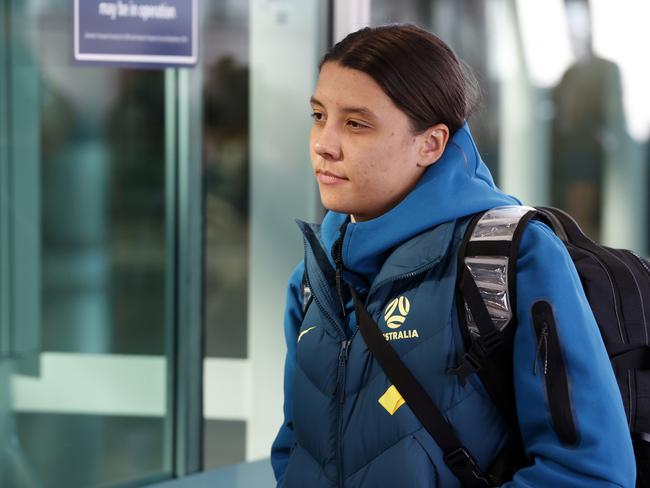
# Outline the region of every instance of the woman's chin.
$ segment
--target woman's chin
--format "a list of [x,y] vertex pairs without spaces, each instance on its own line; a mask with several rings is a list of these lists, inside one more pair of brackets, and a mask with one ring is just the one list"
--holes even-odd
[[351,213],[348,206],[341,202],[336,201],[332,199],[324,198],[321,194],[321,202],[323,206],[326,210],[334,212],[347,214]]

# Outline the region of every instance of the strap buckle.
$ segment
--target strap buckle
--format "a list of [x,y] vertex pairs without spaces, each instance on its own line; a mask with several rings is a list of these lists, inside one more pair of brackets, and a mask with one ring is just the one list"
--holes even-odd
[[487,487],[491,487],[488,481],[483,475],[477,463],[467,450],[463,447],[460,447],[443,456],[445,463],[456,476],[460,479],[464,486],[478,487],[482,486]]
[[484,359],[501,346],[503,342],[499,331],[495,330],[483,336],[472,342],[470,348],[464,355],[459,365],[447,370],[447,374],[451,374],[458,375],[461,385],[465,385],[468,376],[481,370]]

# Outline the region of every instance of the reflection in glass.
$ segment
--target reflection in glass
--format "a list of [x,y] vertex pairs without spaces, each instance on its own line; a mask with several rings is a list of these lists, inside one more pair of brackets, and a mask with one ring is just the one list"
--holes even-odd
[[248,68],[230,55],[224,55],[206,67],[204,102],[204,146],[206,225],[206,319],[207,336],[206,355],[217,357],[246,357],[248,243]]
[[601,237],[603,175],[608,153],[607,146],[620,145],[624,120],[622,106],[622,95],[619,69],[615,64],[596,55],[592,48],[591,20],[587,2],[572,1],[567,11],[573,49],[577,59],[565,72],[561,80],[552,91],[554,114],[552,122],[552,204],[570,212],[587,235],[598,241]]
[[[206,3],[203,12],[202,40],[203,60],[203,141],[205,228],[205,292],[204,303],[205,351],[206,363],[223,357],[234,359],[234,364],[224,360],[223,364],[243,365],[248,355],[249,198],[249,2],[230,2],[218,0]],[[204,468],[209,469],[241,462],[246,458],[246,420],[241,413],[239,418],[222,418],[207,411],[203,429]],[[204,406],[211,403],[229,403],[232,399],[222,397],[219,386],[231,380],[220,375],[228,374],[221,370],[218,378],[210,374],[211,368],[207,368],[204,398]],[[238,393],[248,387],[239,382],[235,388]]]

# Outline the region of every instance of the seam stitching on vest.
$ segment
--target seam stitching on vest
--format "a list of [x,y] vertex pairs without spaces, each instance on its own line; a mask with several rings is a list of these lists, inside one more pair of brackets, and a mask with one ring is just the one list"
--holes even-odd
[[333,482],[336,481],[331,479],[326,475],[324,465],[322,465],[312,453],[306,447],[301,444],[297,444],[297,448],[299,448],[305,453],[309,456],[314,463],[316,465],[319,467],[323,477],[329,481]]
[[395,441],[395,442],[379,452],[364,464],[352,473],[345,478],[347,479],[355,475],[359,472],[365,468],[370,464],[377,458],[389,450],[408,437],[413,435],[417,431],[423,428],[421,425],[419,428],[406,434],[402,437]]
[[[304,444],[297,443],[300,449],[309,455],[309,456],[320,469],[324,477],[329,481],[334,481],[327,477],[325,473],[325,469],[324,464],[320,463],[315,455],[311,453],[309,449]],[[296,360],[296,368],[301,371],[304,376],[313,387],[322,395],[328,398],[331,396],[322,392],[322,391],[313,381],[306,372],[300,365]],[[294,415],[295,418],[295,412]]]
[[330,398],[332,395],[328,393],[323,392],[322,390],[307,373],[304,368],[300,365],[298,361],[296,361],[296,365],[297,369],[301,371],[310,384],[320,393],[324,396],[328,398]]

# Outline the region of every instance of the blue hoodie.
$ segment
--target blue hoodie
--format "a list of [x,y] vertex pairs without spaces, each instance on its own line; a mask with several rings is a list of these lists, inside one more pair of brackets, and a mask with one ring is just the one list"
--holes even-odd
[[[519,424],[528,455],[534,459],[534,465],[519,471],[507,487],[585,487],[634,486],[635,476],[634,456],[621,398],[602,340],[573,264],[564,246],[544,224],[532,220],[523,233],[517,265],[517,306],[518,322],[514,352],[515,390]],[[439,245],[441,250],[453,256],[459,232],[457,223],[476,213],[501,205],[516,205],[520,202],[497,189],[488,170],[479,156],[467,124],[454,134],[440,160],[426,171],[413,190],[396,207],[370,221],[351,223],[347,215],[329,211],[321,226],[302,224],[303,231],[314,233],[333,267],[332,249],[343,228],[342,257],[345,280],[364,294],[401,270],[418,269],[418,259],[423,263],[432,256],[424,246],[436,247],[438,241],[420,237],[435,231],[445,244]],[[543,299],[552,305],[571,392],[571,404],[579,441],[570,447],[561,443],[552,425],[542,375],[533,373],[538,347],[531,316],[532,303]],[[303,260],[293,272],[289,282],[284,326],[287,345],[285,368],[285,420],[272,448],[272,463],[279,486],[283,486],[285,471],[291,454],[298,458],[304,454],[295,452],[296,434],[293,429],[294,419],[302,414],[293,408],[300,403],[294,396],[298,334],[306,334],[308,323],[303,328],[302,285],[305,264]],[[456,415],[460,437],[467,436],[469,444],[481,441],[471,439],[472,408],[486,410],[492,407],[464,401],[466,408]],[[429,453],[435,467],[435,478],[429,486],[459,486],[457,481],[431,449]],[[348,301],[345,336],[353,338],[357,328],[356,319]],[[476,456],[482,464],[488,465],[494,454],[493,450]],[[370,483],[376,486],[391,484],[385,474]],[[458,328],[453,316],[446,323],[446,328]],[[433,293],[454,294],[440,285]],[[318,479],[330,479],[326,465]],[[470,379],[477,390],[482,388],[475,377]],[[425,436],[420,444],[432,443],[430,437]],[[313,353],[326,350],[322,343]],[[345,484],[355,485],[351,476]],[[450,332],[451,342],[458,332]],[[501,424],[496,416],[493,424]],[[447,392],[438,392],[444,399]]]

